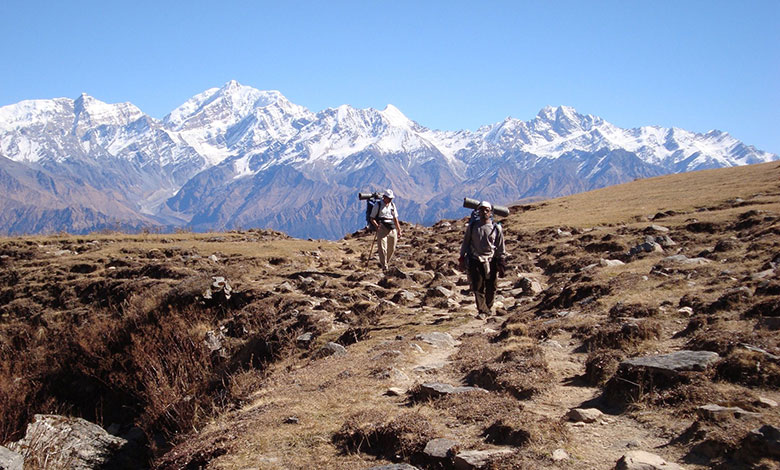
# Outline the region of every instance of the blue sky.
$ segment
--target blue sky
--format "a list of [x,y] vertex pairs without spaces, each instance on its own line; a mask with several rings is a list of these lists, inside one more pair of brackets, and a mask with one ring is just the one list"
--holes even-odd
[[233,79],[261,90],[279,90],[292,101],[314,111],[343,104],[381,109],[391,103],[419,124],[436,129],[472,129],[510,117],[529,120],[545,105],[570,105],[582,113],[597,115],[623,128],[646,125],[675,126],[698,132],[720,129],[760,149],[780,154],[780,1],[457,1],[336,1],[132,1],[128,2],[5,0],[0,7],[0,106],[28,99],[75,97],[84,92],[109,103],[129,101],[159,119],[192,96]]

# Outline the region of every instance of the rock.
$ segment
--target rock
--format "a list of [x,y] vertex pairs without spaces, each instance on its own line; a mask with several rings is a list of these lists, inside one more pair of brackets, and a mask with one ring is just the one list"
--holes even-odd
[[[24,454],[28,452],[52,452],[45,456],[49,468],[67,468],[75,470],[92,470],[103,467],[114,460],[127,444],[127,440],[111,435],[101,427],[84,419],[54,415],[47,415],[37,414],[27,428],[25,436],[21,441],[10,444],[11,450]],[[45,443],[44,448],[40,449],[41,443]]]
[[747,444],[754,455],[761,455],[771,457],[776,459],[780,457],[780,428],[773,425],[765,425],[750,432],[747,438]]
[[694,351],[684,350],[668,354],[632,358],[625,360],[620,364],[620,368],[641,367],[672,375],[682,371],[703,371],[710,365],[719,359],[718,353],[707,351]]
[[753,274],[751,276],[752,281],[753,280],[760,280],[775,276],[775,270],[773,269],[769,269]]
[[686,306],[679,309],[678,308],[678,313],[680,313],[690,317],[694,313],[692,308],[688,306]]
[[486,392],[486,390],[477,387],[467,386],[460,386],[456,387],[450,384],[438,383],[424,383],[420,385],[415,393],[415,398],[419,400],[424,399],[433,399],[452,394],[457,394],[475,391]]
[[673,463],[668,462],[659,456],[640,450],[638,451],[631,451],[623,455],[617,462],[614,470],[683,470],[683,467]]
[[347,350],[341,345],[332,342],[328,342],[318,351],[317,355],[320,357],[324,357],[333,355],[336,356],[343,356],[347,354]]
[[297,346],[301,348],[306,349],[310,346],[314,338],[313,333],[307,332],[300,335],[296,338],[296,342]]
[[371,467],[366,470],[419,470],[418,468],[411,465],[404,463],[399,464],[393,464],[378,466]]
[[749,412],[739,407],[725,407],[714,404],[709,404],[697,407],[697,413],[702,417],[714,421],[720,421],[734,417],[740,418],[741,417],[761,417],[760,413]]
[[294,288],[289,282],[285,281],[276,287],[277,292],[284,292],[289,293],[294,291]]
[[651,253],[654,252],[663,252],[663,249],[660,244],[653,242],[645,242],[634,247],[629,250],[629,256],[633,256],[643,252]]
[[454,466],[455,470],[474,470],[484,468],[493,458],[513,452],[509,449],[500,449],[498,450],[472,451],[466,451],[459,453],[455,456]]
[[516,286],[522,289],[523,295],[530,296],[534,296],[540,293],[544,290],[542,285],[536,280],[526,277],[521,277],[516,284]]
[[567,452],[563,449],[558,449],[554,450],[551,457],[554,462],[559,462],[564,461],[569,459],[569,456]]
[[595,422],[600,419],[603,414],[600,410],[593,408],[583,409],[575,408],[571,409],[567,415],[568,419],[575,422],[583,422],[590,423]]
[[660,235],[654,237],[654,242],[660,245],[664,248],[672,247],[677,245],[677,243],[672,240],[668,235]]
[[224,334],[220,331],[210,330],[206,332],[206,336],[204,342],[207,347],[212,354],[223,349],[223,345],[222,342],[225,338]]
[[436,347],[452,347],[457,345],[458,343],[449,333],[434,332],[430,333],[419,334],[414,337],[415,340],[419,340]]
[[625,264],[623,261],[610,259],[609,260],[605,259],[601,259],[599,262],[600,265],[604,267],[611,267],[620,266]]
[[403,396],[406,392],[406,390],[402,388],[398,387],[389,387],[385,393],[386,396]]
[[709,264],[710,260],[701,257],[689,258],[687,256],[680,254],[675,255],[663,258],[661,261],[663,263],[688,264],[689,265],[700,265]]
[[774,408],[778,406],[777,402],[771,399],[762,396],[757,399],[753,404],[755,406],[762,408]]
[[664,233],[669,232],[669,228],[660,225],[654,224],[650,226],[648,231],[655,232],[659,232]]
[[392,297],[392,301],[398,304],[403,305],[409,304],[415,300],[415,294],[407,290],[401,290]]
[[426,292],[427,297],[436,298],[448,298],[454,295],[452,291],[442,286],[437,286],[430,289]]
[[230,299],[232,291],[232,288],[229,283],[224,277],[220,276],[213,276],[212,279],[212,284],[203,294],[203,299],[212,299],[216,294],[221,293],[225,299]]
[[0,469],[5,470],[23,470],[24,459],[22,455],[7,448],[0,445]]
[[432,440],[427,443],[423,452],[429,458],[433,460],[442,460],[451,458],[458,452],[458,443],[454,440],[443,438],[438,438]]

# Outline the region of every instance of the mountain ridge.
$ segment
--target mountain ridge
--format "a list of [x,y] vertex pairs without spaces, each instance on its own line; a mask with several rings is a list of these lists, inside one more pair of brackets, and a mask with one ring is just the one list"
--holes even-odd
[[[456,216],[462,196],[486,198],[501,204],[528,198],[561,196],[649,176],[778,160],[778,156],[744,144],[721,130],[700,134],[681,129],[650,126],[624,130],[594,115],[581,114],[569,106],[545,106],[530,122],[510,118],[475,130],[441,131],[423,127],[390,103],[382,110],[344,105],[315,112],[293,103],[277,90],[262,91],[231,80],[221,87],[209,89],[190,98],[159,121],[147,115],[130,103],[106,104],[84,93],[74,101],[64,98],[25,101],[0,108],[0,156],[32,168],[42,168],[77,185],[79,179],[108,194],[115,193],[135,214],[122,214],[116,221],[133,226],[149,224],[168,228],[185,225],[196,230],[224,230],[252,223],[300,237],[338,238],[363,226],[361,208],[353,193],[394,187],[403,219],[417,223],[433,223],[436,218]],[[267,193],[272,190],[321,197],[335,208],[313,203],[307,217],[292,213],[310,201]],[[286,179],[301,186],[264,185],[262,174],[299,175]],[[278,173],[279,167],[289,167],[293,172]],[[266,199],[278,202],[273,208],[262,201]],[[65,223],[58,230],[77,230]],[[249,198],[240,203],[228,199],[237,197]],[[0,232],[13,233],[4,226]]]

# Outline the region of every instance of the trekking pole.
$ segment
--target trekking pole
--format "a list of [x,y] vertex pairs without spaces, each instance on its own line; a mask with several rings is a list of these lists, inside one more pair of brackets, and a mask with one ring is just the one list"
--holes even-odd
[[375,231],[375,235],[371,243],[368,254],[366,258],[366,262],[365,267],[367,268],[370,260],[373,249],[373,247],[377,239],[378,233],[378,226]]

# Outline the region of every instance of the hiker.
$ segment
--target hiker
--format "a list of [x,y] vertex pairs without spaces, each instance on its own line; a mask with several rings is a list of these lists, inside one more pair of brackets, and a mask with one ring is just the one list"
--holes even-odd
[[396,207],[393,201],[394,197],[394,193],[391,189],[387,189],[382,195],[382,201],[373,208],[371,215],[371,223],[377,230],[376,238],[378,242],[378,250],[381,269],[386,272],[387,266],[394,253],[397,240],[401,235],[401,230]]
[[501,225],[493,222],[492,217],[492,205],[486,201],[482,201],[477,208],[479,219],[470,221],[466,230],[460,252],[459,263],[461,270],[468,273],[471,289],[474,293],[479,317],[490,316],[496,289],[496,276],[503,277],[505,273],[506,263],[505,243]]

